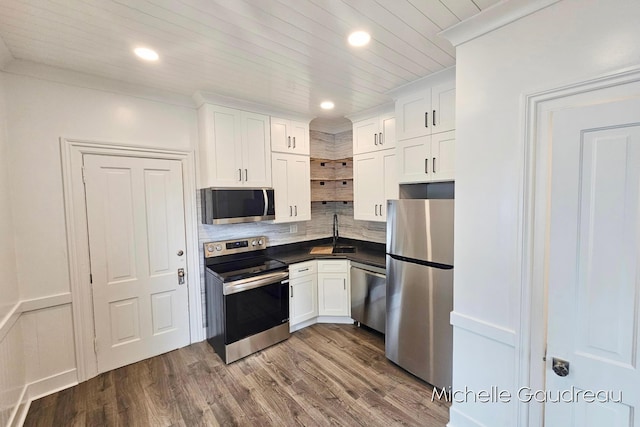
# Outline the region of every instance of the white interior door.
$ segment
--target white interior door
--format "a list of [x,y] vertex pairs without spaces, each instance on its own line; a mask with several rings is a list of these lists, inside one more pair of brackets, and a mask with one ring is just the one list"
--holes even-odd
[[179,284],[178,269],[186,269],[184,209],[181,162],[172,160],[95,155],[85,155],[83,159],[85,181],[96,343],[96,352],[99,372],[103,372],[175,349],[189,344],[189,318],[187,285]]
[[[640,374],[638,370],[640,306],[639,255],[640,251],[640,99],[635,99],[560,111],[553,114],[553,130],[550,209],[547,259],[548,289],[548,312],[545,426],[608,427],[640,427]],[[569,362],[568,376],[558,376],[553,370],[554,357]]]

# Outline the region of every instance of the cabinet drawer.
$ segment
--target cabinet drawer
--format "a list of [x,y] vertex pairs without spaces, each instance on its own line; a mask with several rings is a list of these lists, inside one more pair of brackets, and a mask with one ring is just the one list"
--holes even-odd
[[314,259],[314,261],[310,261],[296,264],[289,265],[289,273],[290,279],[294,279],[300,277],[317,273],[317,263]]
[[335,273],[348,272],[349,264],[349,260],[317,260],[318,266],[318,273]]

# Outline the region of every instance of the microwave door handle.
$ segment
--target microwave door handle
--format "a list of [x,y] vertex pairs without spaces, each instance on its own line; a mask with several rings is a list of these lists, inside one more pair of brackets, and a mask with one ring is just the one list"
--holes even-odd
[[262,189],[264,198],[264,211],[263,216],[267,216],[268,211],[269,201],[268,194],[266,189]]

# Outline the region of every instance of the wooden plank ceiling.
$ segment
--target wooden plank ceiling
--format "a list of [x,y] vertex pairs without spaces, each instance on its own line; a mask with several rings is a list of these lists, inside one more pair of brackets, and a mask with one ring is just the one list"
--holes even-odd
[[[190,96],[199,91],[238,98],[310,116],[340,117],[362,111],[390,101],[387,91],[455,64],[455,49],[446,41],[438,37],[437,33],[495,4],[498,0],[109,0],[1,0],[0,5],[0,36],[15,59],[35,62],[170,91]],[[371,44],[363,48],[352,48],[345,43],[348,34],[357,29],[367,30],[372,36]],[[136,46],[152,47],[161,55],[157,63],[143,63],[131,54]],[[337,107],[330,113],[322,112],[318,104],[325,99],[332,99]]]

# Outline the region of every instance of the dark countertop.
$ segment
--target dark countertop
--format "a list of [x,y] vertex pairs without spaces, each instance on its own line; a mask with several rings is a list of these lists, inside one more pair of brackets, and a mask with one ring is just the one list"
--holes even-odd
[[312,248],[318,246],[332,246],[332,238],[320,239],[270,247],[267,249],[267,253],[270,257],[288,264],[292,264],[317,259],[346,259],[382,268],[386,268],[386,248],[385,244],[364,241],[352,239],[342,238],[338,239],[338,245],[347,245],[354,246],[357,250],[353,253],[329,254],[309,254]]

